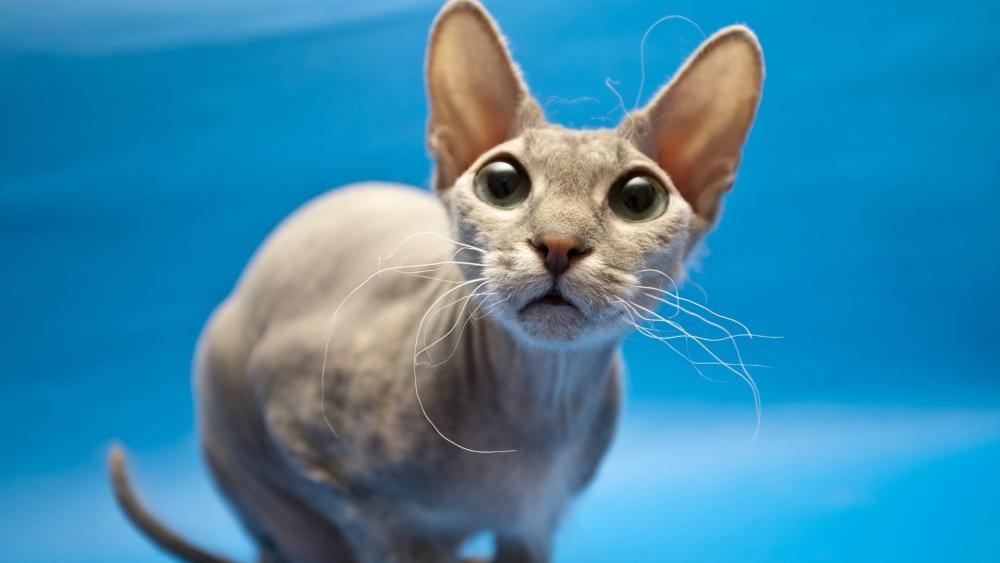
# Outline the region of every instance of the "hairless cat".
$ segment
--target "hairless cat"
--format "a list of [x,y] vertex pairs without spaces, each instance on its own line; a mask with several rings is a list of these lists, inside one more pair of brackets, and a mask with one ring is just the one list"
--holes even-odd
[[[759,44],[750,29],[733,25],[710,36],[644,108],[628,113],[614,129],[576,130],[550,124],[528,91],[491,16],[474,0],[452,0],[443,7],[431,29],[426,68],[430,105],[427,142],[436,162],[432,193],[405,186],[369,182],[331,191],[292,214],[264,242],[225,301],[211,315],[198,344],[195,367],[199,431],[205,457],[221,490],[267,562],[407,563],[459,561],[459,546],[472,535],[487,532],[496,537],[495,563],[541,563],[551,560],[553,534],[568,504],[592,479],[613,435],[619,408],[622,338],[673,296],[689,253],[717,221],[721,198],[731,187],[762,89],[763,65]],[[122,450],[114,448],[110,459],[114,489],[127,515],[156,542],[176,556],[191,561],[226,561],[187,542],[160,524],[139,504],[126,477]]]

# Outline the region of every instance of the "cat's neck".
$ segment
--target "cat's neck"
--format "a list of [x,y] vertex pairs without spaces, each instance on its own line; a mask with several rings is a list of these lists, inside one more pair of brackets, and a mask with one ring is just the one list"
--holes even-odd
[[[549,444],[554,434],[568,434],[581,427],[580,420],[592,417],[602,403],[618,369],[620,338],[610,338],[584,346],[564,347],[539,345],[514,334],[497,320],[487,317],[469,319],[464,331],[455,331],[439,343],[440,349],[455,353],[446,362],[431,369],[423,368],[417,373],[420,384],[432,386],[436,392],[426,393],[434,403],[428,407],[446,420],[441,425],[445,433],[462,437],[476,449],[498,447],[524,447],[530,440]],[[463,321],[457,311],[443,320],[442,326],[452,326]]]
[[478,352],[477,357],[482,358],[488,373],[495,377],[497,385],[515,391],[526,391],[539,401],[567,399],[569,395],[601,383],[613,367],[619,348],[619,339],[612,339],[569,347],[532,342],[526,337],[514,334],[495,319],[487,317],[478,321],[478,329],[485,337],[469,344]]

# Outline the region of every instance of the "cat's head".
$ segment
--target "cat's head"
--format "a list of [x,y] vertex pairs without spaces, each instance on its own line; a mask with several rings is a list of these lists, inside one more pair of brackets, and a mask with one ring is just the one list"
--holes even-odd
[[442,9],[431,32],[426,75],[430,99],[429,148],[436,159],[435,188],[449,211],[455,237],[479,250],[474,256],[483,266],[466,266],[466,275],[486,279],[495,299],[490,314],[527,341],[558,347],[617,336],[640,309],[622,304],[656,308],[645,287],[667,287],[682,280],[685,258],[718,218],[721,198],[732,186],[744,143],[758,104],[764,74],[760,46],[751,31],[741,26],[727,27],[707,39],[645,108],[627,115],[616,129],[574,130],[547,123],[537,102],[531,97],[497,27],[483,7],[471,0],[452,0]]

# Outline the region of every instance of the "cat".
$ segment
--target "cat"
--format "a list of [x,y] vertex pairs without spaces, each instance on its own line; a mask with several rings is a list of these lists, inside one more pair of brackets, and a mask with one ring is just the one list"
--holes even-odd
[[[199,426],[204,455],[219,487],[260,549],[260,561],[363,563],[455,562],[461,542],[481,531],[494,534],[496,563],[544,563],[552,558],[552,537],[569,502],[591,481],[614,433],[621,394],[621,341],[633,326],[657,307],[655,286],[683,279],[685,258],[717,221],[723,195],[731,188],[761,93],[764,65],[758,40],[746,26],[730,26],[709,37],[644,108],[627,114],[617,129],[574,130],[548,123],[529,92],[491,15],[475,0],[451,0],[439,12],[430,34],[426,71],[430,105],[428,144],[436,163],[431,194],[411,187],[374,183],[347,186],[317,198],[286,219],[259,248],[230,296],[214,311],[200,339],[194,363]],[[159,544],[189,561],[226,561],[187,543],[154,520],[138,502],[126,477],[122,450],[114,448],[110,460],[114,489],[126,513]]]

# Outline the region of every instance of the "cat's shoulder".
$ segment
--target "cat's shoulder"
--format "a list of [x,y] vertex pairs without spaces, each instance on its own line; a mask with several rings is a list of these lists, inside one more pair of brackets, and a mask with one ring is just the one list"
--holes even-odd
[[314,198],[302,206],[290,219],[298,219],[303,216],[332,213],[342,217],[357,215],[367,215],[369,219],[376,219],[375,215],[422,212],[438,214],[443,214],[444,210],[439,199],[428,190],[404,184],[385,182],[363,182],[345,185],[331,190]]
[[[382,258],[392,257],[394,264],[417,264],[433,261],[449,254],[447,214],[439,199],[427,190],[398,184],[368,182],[349,185],[334,189],[311,200],[290,215],[269,234],[254,255],[237,284],[236,292],[251,303],[269,303],[270,308],[254,305],[259,309],[267,309],[270,321],[276,316],[293,317],[331,299],[339,299],[380,267]],[[421,236],[413,238],[423,233],[435,233],[441,236]]]
[[360,249],[367,253],[382,252],[391,246],[398,245],[405,235],[419,231],[447,231],[446,211],[438,198],[427,190],[402,184],[379,182],[363,182],[335,188],[310,200],[293,212],[276,227],[262,246],[262,253],[277,252],[290,256],[320,251],[327,255],[355,252]]

